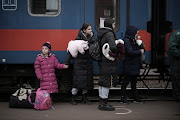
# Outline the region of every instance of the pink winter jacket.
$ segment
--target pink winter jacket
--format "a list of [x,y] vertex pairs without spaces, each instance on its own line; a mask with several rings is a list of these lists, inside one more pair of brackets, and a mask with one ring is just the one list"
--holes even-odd
[[60,69],[64,69],[64,64],[60,64],[57,59],[56,56],[50,53],[49,56],[50,57],[45,58],[42,54],[38,54],[38,55],[35,62],[34,66],[36,75],[39,80],[40,78],[40,87],[45,90],[49,93],[58,93],[58,86],[56,77],[55,72],[55,68]]

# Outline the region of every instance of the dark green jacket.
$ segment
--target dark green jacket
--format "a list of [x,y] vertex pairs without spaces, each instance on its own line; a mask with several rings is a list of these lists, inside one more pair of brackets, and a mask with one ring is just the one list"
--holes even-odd
[[170,71],[171,75],[180,76],[180,29],[178,30],[177,30],[173,33],[171,34],[169,38],[168,49],[169,57],[170,67]]
[[172,34],[171,34],[169,38],[168,49],[169,54],[172,56],[180,58],[180,29],[178,30],[177,30]]

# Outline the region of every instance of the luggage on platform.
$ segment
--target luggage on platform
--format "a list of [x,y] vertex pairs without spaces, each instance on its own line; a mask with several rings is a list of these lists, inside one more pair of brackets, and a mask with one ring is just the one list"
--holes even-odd
[[[50,95],[47,91],[43,90],[40,88],[35,92],[32,92],[28,99],[31,104],[35,106],[33,107],[38,110],[46,110],[52,107],[51,104],[51,100]],[[32,101],[32,97],[35,96],[35,101]]]
[[15,92],[15,93],[10,96],[9,105],[10,108],[33,108],[34,106],[33,105],[29,103],[28,98],[31,93],[32,89],[30,88],[22,88],[22,87]]

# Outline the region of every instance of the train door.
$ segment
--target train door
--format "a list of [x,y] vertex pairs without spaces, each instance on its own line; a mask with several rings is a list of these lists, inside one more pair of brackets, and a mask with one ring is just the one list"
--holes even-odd
[[105,18],[109,17],[114,18],[116,22],[116,26],[115,30],[117,33],[120,29],[120,0],[95,0],[87,1],[89,0],[84,0],[84,22],[87,22],[91,24],[93,29],[95,30],[93,31],[97,31],[99,27],[103,27],[104,26],[104,22]]

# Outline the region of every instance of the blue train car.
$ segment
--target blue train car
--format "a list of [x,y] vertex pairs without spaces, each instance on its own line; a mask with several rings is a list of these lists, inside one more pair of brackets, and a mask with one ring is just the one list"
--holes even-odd
[[[118,38],[123,38],[127,26],[131,24],[136,26],[140,28],[139,34],[144,43],[146,47],[146,61],[151,62],[151,34],[147,32],[147,22],[151,20],[152,16],[152,0],[0,0],[1,5],[0,8],[0,42],[0,65],[10,65],[14,66],[27,65],[33,65],[35,61],[37,54],[41,52],[41,48],[42,44],[48,41],[52,43],[52,52],[57,56],[58,60],[62,63],[65,61],[67,52],[67,46],[69,41],[75,39],[80,28],[83,23],[87,22],[91,24],[94,31],[96,35],[98,28],[102,26],[104,18],[109,17],[115,18],[116,22],[116,26],[115,30]],[[180,8],[179,6],[180,2],[179,0],[164,0],[166,4],[166,13],[165,11],[166,20],[171,21],[173,25],[172,28],[174,30],[180,28],[180,18],[179,14]],[[94,74],[98,74],[98,66],[96,62],[94,62]],[[168,33],[166,41],[164,45],[167,52]],[[121,74],[121,62],[119,65],[119,71]],[[168,64],[168,61],[165,62]]]

